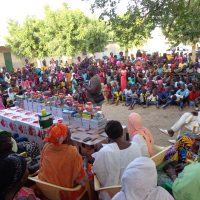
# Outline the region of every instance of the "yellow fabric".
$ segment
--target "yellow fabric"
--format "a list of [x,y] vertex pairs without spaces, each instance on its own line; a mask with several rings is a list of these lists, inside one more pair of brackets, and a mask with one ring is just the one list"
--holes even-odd
[[17,144],[15,140],[11,137],[11,142],[12,140],[13,144],[12,150],[15,152],[19,151],[18,150]]
[[[121,91],[118,93],[117,91],[115,92],[114,93],[115,96],[119,96],[121,93],[122,95],[121,94],[122,97],[122,101],[124,101],[123,93]],[[115,102],[119,101],[119,97],[116,98],[118,99],[115,99]]]
[[177,151],[173,157],[170,159],[173,160],[178,161],[179,160],[178,151]]
[[181,64],[183,63],[179,63],[179,67],[178,65],[179,68],[183,68],[183,66],[187,66],[187,64],[185,63]]
[[170,59],[174,56],[172,54],[170,55],[167,54],[167,51],[166,54],[168,60],[172,60]]
[[164,72],[171,72],[171,69],[165,69]]

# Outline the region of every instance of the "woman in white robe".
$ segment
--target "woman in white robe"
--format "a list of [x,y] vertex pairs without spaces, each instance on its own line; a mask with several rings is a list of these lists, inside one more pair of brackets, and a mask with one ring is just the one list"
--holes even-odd
[[122,190],[113,197],[112,200],[174,200],[174,198],[163,188],[159,186],[157,186],[157,173],[155,164],[150,158],[142,157],[141,157],[136,159],[128,165],[122,177],[121,183],[122,187]]

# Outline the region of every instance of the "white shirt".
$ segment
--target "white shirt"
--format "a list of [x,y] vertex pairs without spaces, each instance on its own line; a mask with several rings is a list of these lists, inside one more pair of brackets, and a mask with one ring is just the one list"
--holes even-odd
[[[93,164],[93,171],[96,175],[102,187],[114,186],[122,184],[121,183],[121,178],[125,170],[129,163],[133,161],[134,159],[142,156],[142,153],[137,143],[133,142],[132,142],[131,146],[121,151],[116,143],[107,144],[103,144],[104,147],[98,152],[97,152],[91,155],[95,158],[95,162]],[[104,192],[102,193],[102,191],[100,194],[100,198],[104,200],[110,200],[110,198],[108,194]]]
[[[184,98],[182,97],[184,96],[180,95],[175,94],[177,98],[175,101],[178,101],[176,102],[180,101],[180,99]],[[173,94],[170,98],[172,99]]]
[[127,88],[125,91],[125,95],[127,96],[131,96],[132,92],[130,88],[129,91]]

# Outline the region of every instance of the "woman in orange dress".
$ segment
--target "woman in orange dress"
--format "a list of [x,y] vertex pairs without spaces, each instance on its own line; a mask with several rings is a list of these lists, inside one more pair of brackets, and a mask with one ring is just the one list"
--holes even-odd
[[[92,183],[94,175],[91,171],[91,167],[88,163],[88,174],[86,173],[82,158],[75,147],[68,144],[70,140],[71,135],[66,125],[62,124],[55,124],[50,128],[48,129],[46,137],[43,141],[50,141],[44,147],[42,153],[40,161],[40,167],[38,176],[40,180],[53,184],[63,187],[70,188],[76,187],[78,184],[83,186],[79,191],[71,192],[61,191],[60,195],[62,200],[74,200],[81,195],[85,188],[86,183],[89,178]],[[96,197],[92,195],[92,199]],[[94,195],[94,193],[91,194]]]

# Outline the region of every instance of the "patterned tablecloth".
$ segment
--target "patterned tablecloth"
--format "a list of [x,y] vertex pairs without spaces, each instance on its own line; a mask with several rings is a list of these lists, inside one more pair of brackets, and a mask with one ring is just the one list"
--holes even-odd
[[[2,130],[9,131],[14,133],[15,132],[19,134],[19,136],[26,136],[30,142],[33,142],[37,144],[40,150],[41,151],[43,147],[43,141],[42,143],[43,138],[42,131],[39,125],[38,120],[38,113],[36,113],[20,109],[14,109],[16,110],[10,109],[3,109],[5,110],[0,110],[0,129]],[[53,123],[57,123],[61,118],[53,116],[54,120]]]

